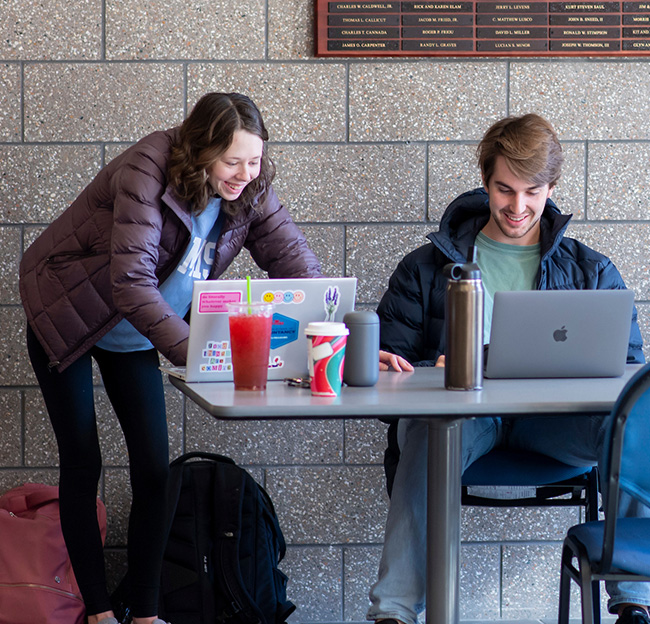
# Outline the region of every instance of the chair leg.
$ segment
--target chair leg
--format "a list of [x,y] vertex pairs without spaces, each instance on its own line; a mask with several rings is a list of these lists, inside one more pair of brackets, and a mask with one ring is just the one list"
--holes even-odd
[[601,620],[600,595],[600,586],[599,581],[594,581],[591,583],[592,593],[592,604],[593,624],[600,624]]
[[571,577],[565,562],[565,558],[568,557],[570,564],[571,558],[571,551],[565,547],[563,548],[560,579],[559,605],[558,612],[558,624],[569,624],[570,606],[571,581]]
[[558,614],[558,624],[569,624],[571,579],[579,585],[580,591],[582,618],[582,624],[600,624],[600,594],[598,581],[592,581],[590,563],[581,544],[572,541],[568,536],[564,542],[561,557],[560,592]]
[[593,583],[591,579],[590,568],[589,562],[583,557],[578,556],[578,562],[580,578],[581,601],[582,615],[582,624],[594,624],[594,599],[595,593],[593,590]]
[[595,468],[588,474],[588,480],[585,492],[585,520],[588,522],[598,520],[599,512],[599,496],[598,473],[597,467]]

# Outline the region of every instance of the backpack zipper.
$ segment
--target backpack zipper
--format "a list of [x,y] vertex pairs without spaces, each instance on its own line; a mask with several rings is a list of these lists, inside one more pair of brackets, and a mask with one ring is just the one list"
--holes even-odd
[[26,588],[39,589],[44,590],[65,596],[83,603],[81,597],[74,593],[40,584],[32,583],[0,583],[0,589],[7,588],[5,589]]

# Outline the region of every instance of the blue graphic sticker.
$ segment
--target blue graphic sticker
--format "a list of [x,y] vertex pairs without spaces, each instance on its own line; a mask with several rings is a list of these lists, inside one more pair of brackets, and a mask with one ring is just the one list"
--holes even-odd
[[299,331],[299,321],[281,314],[273,313],[270,349],[276,349],[297,340]]

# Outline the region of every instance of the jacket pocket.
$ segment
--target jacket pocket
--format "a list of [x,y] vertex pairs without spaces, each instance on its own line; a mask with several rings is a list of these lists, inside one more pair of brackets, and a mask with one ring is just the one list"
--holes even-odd
[[105,297],[111,294],[109,271],[110,265],[109,255],[107,251],[99,250],[91,251],[74,251],[57,253],[47,256],[37,270],[37,275],[45,290],[55,296],[68,296],[75,297],[74,293],[82,290],[92,284],[92,288],[96,291],[101,291]]
[[80,250],[78,251],[74,251],[60,252],[46,257],[41,268],[46,265],[60,265],[69,262],[73,262],[87,258],[94,258],[103,256],[108,257],[108,250]]

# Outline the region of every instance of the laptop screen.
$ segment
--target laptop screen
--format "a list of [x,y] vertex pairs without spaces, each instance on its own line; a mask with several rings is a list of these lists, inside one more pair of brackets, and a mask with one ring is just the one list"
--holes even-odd
[[[307,375],[307,345],[304,330],[310,321],[342,321],[344,315],[354,309],[357,279],[350,278],[273,279],[251,279],[251,301],[269,301],[274,304],[269,371],[269,380],[303,376]],[[187,364],[184,374],[185,381],[232,381],[228,318],[226,308],[228,302],[245,301],[247,294],[246,280],[209,280],[195,282],[192,304]]]
[[634,297],[631,290],[586,290],[536,291],[495,292],[490,340],[486,361],[485,376],[493,378],[598,377],[613,377],[622,375],[626,364]]

